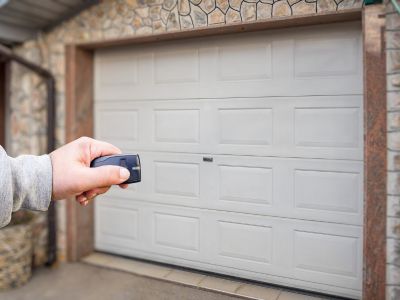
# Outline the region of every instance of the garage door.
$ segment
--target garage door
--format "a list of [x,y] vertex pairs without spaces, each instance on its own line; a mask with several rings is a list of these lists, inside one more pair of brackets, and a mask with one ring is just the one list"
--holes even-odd
[[96,248],[100,250],[294,287],[353,297],[360,297],[362,273],[363,163],[363,119],[361,34],[359,22],[222,36],[100,50],[95,57],[95,137],[117,144],[124,152],[139,153],[143,162],[142,183],[130,187],[128,191],[116,189],[96,201]]

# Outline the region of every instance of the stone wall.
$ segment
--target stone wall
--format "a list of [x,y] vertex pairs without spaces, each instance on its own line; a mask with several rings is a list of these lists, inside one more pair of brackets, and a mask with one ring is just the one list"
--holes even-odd
[[[65,44],[113,39],[132,36],[157,34],[164,32],[194,29],[209,26],[223,26],[227,24],[250,22],[274,18],[332,12],[354,8],[361,8],[362,0],[209,0],[120,0],[118,1],[105,1],[84,11],[45,34],[41,34],[37,39],[26,42],[15,49],[17,53],[51,70],[57,81],[57,145],[61,145],[64,141],[65,89],[64,85],[65,67]],[[24,153],[40,153],[44,151],[45,133],[45,97],[42,81],[31,73],[18,66],[14,66],[11,101],[11,129],[10,148],[13,155]],[[65,238],[65,202],[57,202],[58,222],[58,236],[59,258],[64,260],[66,247]]]
[[31,276],[32,252],[32,245],[30,241],[32,237],[32,229],[30,224],[23,224],[19,225],[10,226],[3,228],[0,232],[0,237],[2,242],[0,245],[0,291],[18,287],[21,286],[27,282]]
[[388,133],[387,137],[388,151],[387,155],[388,159],[388,180],[387,213],[387,299],[395,300],[400,298],[400,16],[394,9],[390,1],[386,1],[386,39],[387,81],[387,127]]
[[[45,99],[46,95],[45,90],[45,85],[41,78],[25,68],[17,64],[13,63],[11,66],[11,83],[10,94],[12,101],[10,101],[8,109],[8,117],[10,122],[9,133],[9,142],[6,147],[9,155],[14,156],[21,154],[32,154],[39,155],[45,153],[47,147],[46,138],[46,114]],[[35,212],[36,217],[32,228],[33,246],[33,264],[36,266],[43,265],[47,259],[47,214],[44,212]],[[22,48],[17,52],[32,61],[42,62],[40,48],[31,46],[27,43],[26,47]]]

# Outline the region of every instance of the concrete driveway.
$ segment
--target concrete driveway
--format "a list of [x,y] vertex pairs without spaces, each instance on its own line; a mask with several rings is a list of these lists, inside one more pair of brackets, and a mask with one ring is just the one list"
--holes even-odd
[[52,299],[63,300],[78,300],[83,299],[88,300],[92,299],[94,300],[111,299],[115,300],[136,299],[140,300],[155,299],[160,300],[164,299],[217,300],[229,300],[242,299],[244,298],[230,296],[197,288],[185,286],[168,282],[134,275],[127,273],[94,266],[82,263],[73,263],[71,264],[63,264],[59,267],[53,269],[43,268],[37,270],[29,283],[21,288],[5,292],[0,292],[0,299],[5,300],[27,300],[35,299],[48,300]]

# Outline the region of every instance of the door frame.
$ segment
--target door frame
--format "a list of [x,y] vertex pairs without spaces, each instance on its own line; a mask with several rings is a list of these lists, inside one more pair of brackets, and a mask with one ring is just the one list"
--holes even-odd
[[[65,80],[66,88],[66,143],[82,136],[94,136],[94,115],[93,111],[94,103],[94,50],[107,47],[151,43],[163,41],[234,33],[258,31],[270,29],[351,21],[362,21],[364,64],[364,190],[363,255],[363,299],[368,300],[385,299],[386,279],[386,65],[383,34],[384,18],[379,18],[384,12],[384,5],[373,5],[358,9],[351,9],[340,12],[303,16],[298,16],[266,20],[243,24],[239,24],[163,33],[155,35],[124,38],[105,41],[66,45],[66,76]],[[75,201],[67,201],[67,257],[69,261],[76,261],[94,251],[94,204],[83,207],[79,206]]]

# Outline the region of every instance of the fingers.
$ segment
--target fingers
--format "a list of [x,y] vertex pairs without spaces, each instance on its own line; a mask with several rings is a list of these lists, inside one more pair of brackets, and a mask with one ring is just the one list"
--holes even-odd
[[99,195],[106,193],[111,187],[112,186],[106,186],[108,187],[97,188],[90,190],[84,193],[88,199],[91,199]]
[[112,187],[110,186],[106,186],[108,187],[96,188],[76,196],[76,201],[85,206],[92,200],[97,196],[105,193]]
[[92,160],[98,157],[103,156],[116,154],[120,154],[121,150],[115,146],[109,143],[93,139],[89,139],[90,147],[90,160]]
[[89,202],[89,201],[86,196],[85,193],[81,193],[81,194],[76,196],[75,198],[78,203],[83,206],[86,206]]
[[[107,186],[109,187],[97,188],[93,189],[80,194],[76,196],[76,201],[80,203],[82,205],[87,205],[89,202],[91,200],[97,196],[106,193],[111,187],[112,186]],[[119,187],[123,189],[129,188],[128,187],[129,185],[127,184],[120,184]]]
[[83,193],[80,194],[75,196],[76,200],[79,202],[86,201],[87,199],[86,195]]
[[99,187],[104,187],[114,185],[118,185],[122,183],[128,179],[130,175],[129,171],[125,168],[116,166],[103,166],[95,168],[83,168],[81,171],[82,175],[78,178],[81,178],[80,185],[80,191],[87,191],[95,189]]

